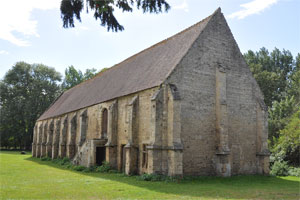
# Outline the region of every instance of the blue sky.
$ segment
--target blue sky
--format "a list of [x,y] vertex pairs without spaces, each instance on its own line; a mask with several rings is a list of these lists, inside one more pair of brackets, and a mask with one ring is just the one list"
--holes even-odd
[[158,14],[144,14],[136,9],[131,13],[126,13],[116,10],[116,15],[125,30],[117,33],[107,32],[105,28],[99,25],[99,21],[95,21],[91,13],[82,15],[82,23],[76,21],[74,29],[62,29],[62,21],[60,17],[60,0],[0,0],[0,78],[2,79],[7,71],[18,61],[24,61],[30,63],[41,63],[53,67],[63,74],[66,67],[72,65],[83,71],[88,68],[95,68],[99,70],[105,67],[109,67],[154,44],[173,35],[182,30],[198,22],[211,14],[220,7],[243,54],[250,49],[255,51],[264,46],[270,50],[276,48],[290,50],[295,57],[300,51],[300,0],[166,0],[171,5],[171,9],[168,13]]

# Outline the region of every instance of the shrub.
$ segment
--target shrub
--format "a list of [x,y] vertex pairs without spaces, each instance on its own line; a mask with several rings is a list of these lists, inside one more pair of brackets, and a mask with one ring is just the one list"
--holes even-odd
[[56,164],[58,164],[60,160],[61,159],[53,159],[52,162]]
[[92,167],[88,167],[83,170],[83,172],[93,172],[97,169],[96,168],[95,166],[90,166]]
[[51,159],[52,158],[45,156],[47,157],[43,157],[42,156],[41,161],[50,161]]
[[53,159],[52,162],[58,165],[62,165],[67,168],[71,168],[73,165],[69,158],[66,158],[66,157],[62,159],[61,158]]
[[289,174],[289,167],[286,161],[275,161],[273,165],[270,173],[271,175],[280,176],[288,176]]
[[72,168],[76,171],[82,171],[86,170],[86,167],[78,165],[79,166],[75,166]]
[[300,168],[292,167],[291,166],[288,172],[289,175],[291,176],[295,176],[300,177]]
[[71,163],[71,162],[70,163],[63,165],[66,167],[64,168],[71,169],[75,166]]
[[66,157],[64,157],[61,162],[61,165],[66,165],[71,163],[70,159]]
[[283,161],[287,161],[289,165],[296,166],[300,166],[300,159],[299,161],[300,153],[300,139],[299,141],[300,133],[300,108],[296,113],[291,116],[287,121],[288,122],[284,129],[280,130],[280,134],[278,139],[276,141],[274,140],[275,144],[271,150],[272,154],[270,158],[270,163],[271,165],[277,161],[281,162]]
[[183,178],[185,177],[179,176],[171,176],[155,174],[144,174],[140,176],[137,176],[137,180],[148,181],[157,181],[174,182],[178,182],[185,179]]
[[170,180],[171,177],[166,176],[157,174],[144,174],[142,175],[137,177],[138,180],[149,181],[165,181]]
[[99,172],[103,172],[101,173],[105,172],[109,172],[111,169],[111,167],[109,163],[105,161],[104,161],[101,166],[97,167],[96,171]]

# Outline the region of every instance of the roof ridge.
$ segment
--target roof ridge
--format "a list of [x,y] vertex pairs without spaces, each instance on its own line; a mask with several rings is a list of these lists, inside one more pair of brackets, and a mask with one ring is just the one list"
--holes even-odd
[[139,52],[106,70],[98,72],[94,77],[79,84],[65,91],[55,101],[39,118],[38,120],[42,120],[57,116],[86,107],[140,91],[161,85],[170,75],[198,38],[200,38],[203,32],[214,17],[220,13],[220,7],[214,13],[195,24],[181,31],[176,34],[153,45]]
[[179,32],[174,35],[170,36],[170,37],[163,40],[147,48],[146,48],[139,52],[133,55],[118,63],[108,68],[104,71],[101,71],[96,74],[93,78],[85,80],[82,82],[65,91],[66,92],[74,88],[81,86],[86,83],[93,80],[94,79],[108,72],[112,69],[117,67],[123,63],[124,63],[129,60],[132,59],[137,56],[148,50],[157,46],[168,41],[181,34],[193,28],[198,25],[199,25],[210,18],[214,15],[219,11],[221,11],[220,6],[214,13],[198,22],[183,30]]

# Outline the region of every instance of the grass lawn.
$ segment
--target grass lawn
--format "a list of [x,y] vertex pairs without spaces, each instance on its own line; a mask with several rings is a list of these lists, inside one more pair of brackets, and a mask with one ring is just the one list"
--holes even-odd
[[229,178],[207,177],[198,178],[197,180],[187,180],[179,182],[149,182],[136,180],[136,177],[130,177],[120,174],[88,173],[71,171],[58,166],[50,161],[40,161],[40,159],[32,158],[30,154],[22,155],[17,152],[6,152],[0,152],[0,199],[277,199],[300,199],[299,188],[300,180],[296,177],[278,177],[256,176],[237,176]]

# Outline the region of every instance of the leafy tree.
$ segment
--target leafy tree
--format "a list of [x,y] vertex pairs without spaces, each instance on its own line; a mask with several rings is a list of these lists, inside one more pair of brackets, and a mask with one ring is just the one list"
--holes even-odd
[[272,153],[271,160],[274,164],[273,169],[284,169],[285,164],[296,165],[300,165],[299,160],[300,152],[299,143],[299,128],[300,120],[299,116],[300,102],[300,54],[297,55],[295,60],[290,52],[286,50],[281,51],[275,48],[270,54],[266,48],[261,48],[257,53],[250,50],[244,55],[245,59],[249,66],[264,95],[266,104],[269,108],[269,116],[268,120],[269,128],[269,142]]
[[276,143],[278,138],[279,138],[280,132],[288,124],[290,116],[297,110],[296,103],[296,102],[293,96],[291,97],[287,96],[279,102],[275,101],[273,103],[271,108],[269,108],[269,117],[268,121],[269,127],[269,138],[272,146]]
[[273,160],[278,161],[287,161],[290,165],[299,166],[300,164],[300,159],[299,161],[300,155],[300,109],[298,106],[298,111],[296,112],[289,118],[288,123],[285,127],[285,128],[280,131],[280,136],[277,143],[273,150],[273,152],[275,159]]
[[[161,13],[164,9],[166,12],[170,9],[170,5],[164,0],[85,0],[87,9],[87,13],[90,10],[94,12],[94,17],[97,21],[99,19],[102,26],[106,26],[108,31],[111,30],[116,32],[124,30],[124,28],[118,21],[114,15],[115,8],[120,9],[124,12],[132,12],[134,6],[138,9],[142,9],[145,14],[145,12],[154,13]],[[84,0],[62,0],[60,9],[61,11],[61,17],[63,21],[63,27],[65,28],[74,27],[74,17],[81,22],[81,17],[80,15],[84,8]]]
[[290,76],[292,72],[296,70],[295,63],[292,55],[290,51],[286,50],[281,51],[276,48],[270,53],[267,49],[263,47],[258,52],[254,52],[250,50],[244,54],[244,57],[260,87],[265,97],[265,102],[268,107],[271,107],[273,101],[279,101],[287,95],[287,89],[289,88],[290,80]]
[[85,73],[83,74],[81,70],[76,70],[72,65],[67,68],[66,67],[65,73],[65,77],[62,84],[62,89],[65,90],[66,90],[84,81],[94,77],[97,74],[97,70],[93,68],[91,69],[87,69]]
[[288,96],[294,96],[296,101],[297,103],[298,101],[298,106],[300,106],[300,54],[299,52],[296,58],[296,62],[294,70],[291,73],[289,77],[289,85],[287,91]]
[[1,147],[11,147],[30,148],[32,140],[33,128],[37,119],[49,106],[59,94],[60,92],[59,82],[61,81],[61,75],[54,69],[41,64],[35,64],[31,65],[24,62],[17,62],[6,74],[3,80],[0,81],[0,115],[1,113],[0,124]]

